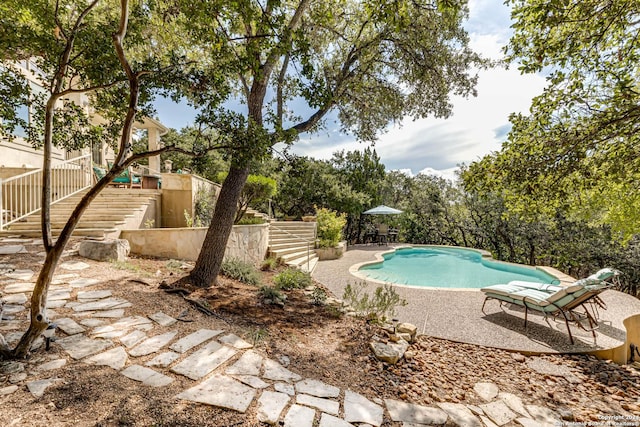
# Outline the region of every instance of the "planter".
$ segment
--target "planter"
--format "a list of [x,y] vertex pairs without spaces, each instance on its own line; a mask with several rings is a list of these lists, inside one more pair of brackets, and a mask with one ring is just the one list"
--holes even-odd
[[305,222],[315,222],[316,220],[316,216],[315,216],[309,215],[311,216],[302,216],[302,221]]
[[318,248],[315,250],[318,257],[320,261],[327,260],[332,260],[339,259],[343,254],[345,250],[345,246],[346,246],[344,242],[340,242],[337,247],[323,248]]

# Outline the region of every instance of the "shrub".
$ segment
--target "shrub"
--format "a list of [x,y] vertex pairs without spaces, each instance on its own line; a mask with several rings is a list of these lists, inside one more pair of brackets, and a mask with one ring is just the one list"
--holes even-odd
[[312,304],[317,305],[324,305],[327,299],[327,294],[325,290],[319,287],[315,287],[311,295],[311,298]]
[[293,268],[289,268],[276,275],[273,280],[275,284],[278,289],[282,289],[286,290],[304,288],[312,284],[312,282],[310,274]]
[[319,247],[336,247],[342,238],[342,231],[346,224],[346,214],[338,214],[334,211],[324,208],[316,210],[317,231],[319,242]]
[[280,263],[276,257],[269,257],[264,260],[261,265],[261,270],[264,271],[274,271]]
[[247,284],[254,285],[259,285],[261,282],[260,274],[253,265],[236,258],[233,258],[223,261],[221,268],[222,274],[226,276]]
[[287,297],[277,288],[265,285],[266,286],[261,286],[259,290],[259,294],[262,300],[266,303],[282,306],[284,306]]
[[259,217],[243,217],[235,224],[238,225],[250,225],[263,224],[266,222],[263,218]]
[[343,296],[343,300],[355,310],[359,315],[364,317],[368,320],[382,323],[394,315],[397,306],[403,306],[407,305],[406,300],[402,299],[392,286],[387,284],[377,287],[373,295],[363,292],[367,286],[366,282],[361,282],[353,285],[349,284],[346,287]]

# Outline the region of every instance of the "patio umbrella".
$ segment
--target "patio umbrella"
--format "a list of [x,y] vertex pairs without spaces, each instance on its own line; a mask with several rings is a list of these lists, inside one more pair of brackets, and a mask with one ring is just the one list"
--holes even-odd
[[380,205],[376,207],[363,212],[363,214],[380,215],[386,215],[401,214],[403,211],[383,205]]

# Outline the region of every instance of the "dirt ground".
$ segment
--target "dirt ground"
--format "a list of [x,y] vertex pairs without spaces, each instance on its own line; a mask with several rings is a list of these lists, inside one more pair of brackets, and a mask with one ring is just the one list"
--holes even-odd
[[[99,279],[100,283],[90,289],[111,289],[115,296],[125,298],[133,304],[126,315],[146,315],[160,311],[182,320],[174,327],[183,334],[202,328],[221,329],[235,333],[255,345],[257,351],[284,364],[298,374],[360,393],[371,399],[391,397],[421,404],[433,404],[444,401],[478,404],[482,403],[473,392],[474,383],[490,380],[503,390],[518,395],[528,404],[539,404],[557,410],[567,419],[578,421],[596,420],[606,414],[640,416],[640,376],[635,366],[620,366],[585,356],[541,356],[548,362],[569,368],[574,375],[571,379],[537,372],[526,363],[532,356],[523,357],[504,351],[446,341],[422,336],[410,348],[410,357],[393,366],[377,361],[368,348],[372,336],[384,337],[385,333],[377,326],[355,318],[337,315],[336,310],[312,303],[311,298],[302,290],[288,291],[284,308],[263,303],[256,287],[222,277],[218,286],[205,290],[190,289],[189,298],[205,301],[211,314],[203,314],[178,293],[167,293],[162,287],[170,287],[185,275],[191,265],[177,261],[132,257],[125,263],[102,263],[80,258],[72,250],[64,260],[81,260],[91,265],[90,269],[78,272],[81,276]],[[256,426],[254,406],[245,414],[177,400],[174,396],[189,386],[189,381],[176,375],[170,386],[156,388],[143,386],[106,367],[92,366],[73,360],[54,343],[48,353],[42,348],[33,353],[27,363],[28,381],[38,376],[37,365],[48,360],[66,358],[69,362],[54,373],[62,381],[48,389],[42,398],[34,398],[24,386],[10,395],[0,396],[0,426],[45,425],[49,427],[68,426]],[[0,262],[34,270],[44,257],[32,246],[27,254],[1,256]],[[9,385],[9,376],[0,372],[0,389]],[[274,273],[264,273],[263,284],[271,283]],[[385,426],[399,426],[385,418]],[[56,309],[61,318],[65,309]],[[4,277],[0,283],[10,283]]]

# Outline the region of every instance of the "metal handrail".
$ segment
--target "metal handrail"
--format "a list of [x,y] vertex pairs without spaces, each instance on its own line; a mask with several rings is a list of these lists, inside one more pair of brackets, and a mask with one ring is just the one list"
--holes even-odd
[[311,244],[315,245],[317,241],[317,222],[314,222],[314,239],[312,240],[306,238],[289,232],[289,231],[280,228],[279,231],[283,232],[287,235],[293,237],[294,237],[303,241],[307,244],[307,270],[309,273],[310,263],[310,244]]
[[[0,178],[0,230],[4,230],[8,225],[17,222],[41,209],[42,175],[44,170],[38,169],[5,179]],[[91,186],[92,173],[91,168],[91,155],[87,154],[52,165],[51,178],[51,204],[55,203],[65,199]]]

